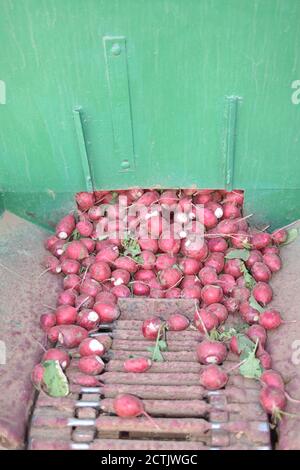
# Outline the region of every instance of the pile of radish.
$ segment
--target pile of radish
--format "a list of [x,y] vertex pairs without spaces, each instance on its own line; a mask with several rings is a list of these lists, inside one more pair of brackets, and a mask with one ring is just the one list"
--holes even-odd
[[[200,384],[209,390],[224,388],[231,372],[222,367],[229,349],[239,357],[240,372],[247,377],[250,364],[258,373],[252,377],[259,379],[262,385],[260,401],[267,413],[276,416],[285,408],[287,396],[277,373],[271,370],[271,358],[266,349],[267,331],[279,327],[283,320],[279,311],[268,306],[273,296],[269,280],[281,268],[280,245],[289,242],[290,232],[282,228],[272,233],[250,227],[248,217],[243,217],[243,191],[185,189],[181,190],[146,190],[135,188],[130,190],[85,192],[76,194],[77,211],[67,215],[57,224],[55,234],[46,240],[45,247],[49,252],[44,264],[47,271],[63,276],[63,289],[58,296],[56,308],[41,315],[41,327],[46,333],[50,343],[59,347],[48,349],[42,361],[56,360],[63,369],[67,368],[70,361],[68,350],[76,348],[80,357],[77,372],[72,375],[73,382],[86,386],[100,385],[97,376],[106,368],[102,358],[110,346],[109,336],[90,336],[101,324],[114,322],[119,317],[118,298],[134,296],[156,298],[195,299],[194,326],[182,315],[172,315],[166,323],[157,317],[147,319],[143,325],[143,336],[155,342],[152,360],[161,360],[166,343],[167,330],[179,331],[189,328],[197,328],[205,337],[196,350],[200,363],[206,366],[200,377]],[[140,373],[147,371],[153,362],[149,359],[141,357],[125,360],[124,371]],[[122,400],[131,403],[132,415],[137,416],[144,413],[142,405],[131,397],[126,396],[115,403],[116,414],[130,416],[123,411]],[[33,382],[41,388],[43,380],[43,361],[33,372]],[[244,326],[243,333],[232,328],[230,335],[224,326],[229,317]],[[123,216],[128,208],[140,210]]]

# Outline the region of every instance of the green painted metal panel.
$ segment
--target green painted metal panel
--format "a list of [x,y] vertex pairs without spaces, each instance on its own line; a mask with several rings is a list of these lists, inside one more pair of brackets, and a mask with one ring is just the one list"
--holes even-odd
[[[0,96],[0,187],[4,190],[6,204],[19,213],[34,212],[37,221],[45,222],[47,214],[41,204],[54,213],[77,191],[89,188],[118,188],[136,185],[142,186],[236,188],[246,189],[248,208],[279,224],[300,216],[299,192],[300,188],[300,30],[298,26],[300,14],[300,0],[63,0],[0,0],[0,43],[5,45],[1,52],[0,90],[5,88],[5,102]],[[121,54],[110,52],[117,39]],[[276,199],[280,197],[288,200],[289,208]]]

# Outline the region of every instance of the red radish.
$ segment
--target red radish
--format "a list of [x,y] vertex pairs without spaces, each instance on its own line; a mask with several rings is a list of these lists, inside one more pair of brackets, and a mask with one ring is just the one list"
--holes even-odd
[[95,221],[99,220],[103,215],[103,208],[100,206],[93,206],[89,208],[88,212],[88,216],[90,220],[94,222]]
[[93,307],[95,300],[93,297],[86,294],[80,294],[80,295],[76,297],[75,303],[75,307],[76,307],[78,311],[81,308],[86,308],[90,309],[93,308]]
[[248,269],[251,269],[253,265],[257,262],[262,262],[263,260],[263,258],[261,252],[257,250],[250,250],[250,253],[248,259],[245,263]]
[[216,219],[221,219],[223,216],[223,209],[222,205],[217,202],[213,201],[209,201],[206,205],[206,207],[213,211],[214,215],[218,218]]
[[177,203],[178,199],[177,195],[175,190],[166,190],[160,195],[159,202],[162,206],[173,206]]
[[147,270],[141,269],[137,271],[134,277],[135,281],[141,281],[146,283],[150,281],[152,279],[156,278],[156,277],[155,273],[151,270]]
[[196,350],[198,359],[201,364],[220,364],[224,362],[227,356],[227,350],[226,346],[222,343],[217,341],[204,340],[197,346]]
[[101,384],[99,380],[94,376],[81,373],[82,372],[73,371],[72,372],[68,374],[68,377],[71,382],[75,384],[79,385],[83,387],[99,387]]
[[287,401],[284,392],[279,388],[271,386],[263,387],[260,393],[260,401],[261,405],[266,412],[276,418],[280,417],[280,412],[286,408]]
[[138,198],[135,204],[140,205],[149,206],[154,203],[158,201],[160,196],[159,197],[159,193],[156,191],[147,191],[143,193],[143,195],[139,198]]
[[204,266],[199,272],[199,278],[202,284],[205,285],[211,284],[215,283],[218,279],[217,273],[216,273],[215,269],[209,266]]
[[105,292],[101,292],[96,296],[95,301],[97,302],[115,305],[116,304],[118,299],[117,299],[116,295],[112,292],[104,291]]
[[31,374],[31,380],[35,387],[39,390],[40,390],[43,383],[43,378],[45,369],[44,368],[42,364],[36,364]]
[[254,233],[251,238],[251,240],[252,248],[255,249],[260,250],[266,247],[272,243],[272,239],[270,234],[265,232],[261,232],[257,233]]
[[239,231],[238,233],[234,235],[231,239],[231,243],[234,248],[241,249],[245,248],[245,246],[248,246],[250,242],[250,237],[248,233],[246,232]]
[[167,268],[159,272],[159,276],[160,282],[163,288],[167,289],[168,288],[172,288],[177,286],[180,281],[182,277],[182,273],[181,272],[178,268]]
[[75,219],[73,215],[69,214],[62,218],[58,223],[56,227],[56,234],[58,238],[64,240],[68,238],[71,235],[75,228]]
[[230,294],[235,286],[236,286],[236,281],[234,277],[232,275],[228,274],[221,274],[217,283],[221,286],[224,293],[226,295]]
[[106,247],[111,246],[111,241],[109,239],[105,239],[103,240],[97,241],[96,244],[96,251],[97,253]]
[[194,195],[194,204],[207,204],[210,200],[211,202],[212,197],[211,193],[206,193],[198,191],[196,195]]
[[146,339],[155,340],[157,339],[157,336],[162,327],[163,323],[161,319],[158,317],[152,317],[145,320],[144,321],[142,325],[142,333],[143,335]]
[[231,275],[236,279],[240,277],[243,274],[241,270],[242,263],[241,260],[237,259],[227,259],[224,266],[224,272]]
[[141,239],[141,237],[138,241],[139,244],[141,249],[150,251],[154,253],[157,253],[158,249],[158,241],[155,239],[145,238],[147,239]]
[[[176,287],[171,289],[170,289],[165,292],[165,298],[180,298],[181,296],[181,289]],[[200,288],[200,292],[199,297],[200,299],[201,290]]]
[[106,262],[100,261],[96,262],[90,267],[89,272],[92,278],[99,282],[104,281],[110,278],[111,274],[111,270],[109,266]]
[[125,285],[129,283],[130,279],[130,273],[127,271],[123,269],[115,269],[111,274],[111,280],[114,286],[119,286],[125,284]]
[[69,259],[65,258],[61,263],[61,270],[65,275],[74,274],[78,274],[80,270],[80,263],[77,261],[73,259]]
[[143,194],[144,192],[144,190],[140,188],[132,188],[127,191],[127,195],[133,200],[139,199]]
[[142,373],[149,369],[151,367],[152,363],[150,359],[142,357],[134,357],[136,358],[131,358],[124,361],[123,367],[126,372],[135,373]]
[[260,315],[258,310],[257,310],[250,306],[249,302],[244,302],[239,306],[240,313],[242,317],[245,322],[251,324],[258,323]]
[[64,240],[59,240],[53,244],[51,248],[51,252],[54,256],[59,257],[64,253],[64,251],[66,243]]
[[145,250],[141,252],[139,256],[141,260],[140,264],[143,266],[143,269],[153,269],[155,265],[156,261],[156,256],[150,251]]
[[210,228],[216,227],[218,223],[218,219],[212,210],[206,207],[204,207],[203,212],[203,219],[201,216],[200,220],[203,224],[204,222],[205,227],[209,229]]
[[240,355],[241,351],[239,348],[238,343],[237,337],[236,336],[232,336],[232,338],[230,340],[229,347],[232,353],[238,355]]
[[113,262],[118,258],[119,254],[119,250],[117,246],[113,245],[109,245],[99,250],[95,258],[96,262],[101,261],[103,261],[107,263],[112,262]]
[[102,356],[106,353],[105,348],[103,344],[96,339],[94,338],[87,338],[83,340],[79,346],[79,352],[80,356],[89,356],[93,355]]
[[260,325],[256,325],[256,324],[249,327],[246,332],[246,334],[255,344],[258,340],[258,344],[264,348],[266,343],[267,338],[267,334],[265,329]]
[[235,203],[225,202],[227,203],[223,204],[223,215],[224,219],[235,219],[241,217],[241,211],[240,207],[234,204]]
[[131,296],[131,292],[129,288],[127,286],[123,285],[121,285],[113,287],[112,292],[116,297],[121,298],[127,298]]
[[76,291],[72,290],[74,289],[69,289],[61,292],[60,293],[58,296],[57,303],[58,307],[60,305],[68,305],[73,306],[75,305],[76,295]]
[[100,321],[100,317],[98,313],[90,309],[82,309],[78,314],[76,322],[78,325],[88,330],[89,331],[96,329],[99,325]]
[[277,372],[273,370],[270,369],[263,372],[260,378],[261,383],[265,385],[266,386],[278,388],[284,391],[285,387],[285,385],[282,376]]
[[154,420],[147,413],[144,408],[143,402],[137,397],[133,395],[127,394],[120,394],[114,399],[113,406],[115,412],[117,416],[124,418],[130,418],[137,417],[143,415],[149,420],[152,425],[159,429]]
[[225,236],[233,234],[237,232],[238,230],[238,225],[236,221],[231,219],[225,219],[218,223],[217,228],[217,232],[221,235]]
[[[165,254],[159,254],[156,259],[155,265],[155,269],[156,267],[157,271],[161,271],[161,270],[173,267],[176,263],[177,259],[176,256],[171,255],[167,253],[163,253]],[[182,269],[180,265],[180,269]]]
[[64,349],[58,348],[51,348],[46,351],[43,356],[43,361],[51,360],[55,360],[59,362],[62,369],[66,369],[69,366],[70,362],[70,357],[68,353]]
[[238,287],[234,287],[231,294],[233,298],[239,302],[239,303],[244,302],[249,300],[251,293],[250,289],[249,289],[245,287],[240,287],[236,286]]
[[273,296],[273,292],[272,289],[269,284],[268,284],[264,282],[258,282],[254,287],[252,293],[255,300],[263,305],[266,305],[271,302]]
[[57,309],[55,313],[56,313],[56,324],[59,325],[71,325],[75,323],[76,322],[77,314],[77,309],[69,305],[60,305]]
[[97,313],[99,314],[101,323],[110,323],[116,321],[120,314],[119,308],[115,305],[102,303],[103,302],[98,302],[94,304],[93,310]]
[[201,287],[201,283],[197,276],[191,275],[185,275],[180,285],[181,288],[191,288],[197,285],[197,286]]
[[201,310],[196,310],[194,317],[194,319],[195,325],[200,332],[205,333],[205,334],[213,329],[217,328],[219,324],[219,321],[216,315],[212,313],[207,312],[204,308],[199,309]]
[[201,288],[199,285],[196,285],[192,286],[188,286],[183,288],[181,292],[181,296],[182,298],[191,299],[196,299],[200,300],[201,296]]
[[86,247],[89,253],[93,253],[95,249],[96,242],[90,238],[81,238],[80,240],[82,244]]
[[44,259],[43,265],[47,268],[45,269],[47,270],[42,273],[43,274],[48,271],[54,274],[59,274],[62,270],[60,263],[60,262],[55,256],[49,255]]
[[87,337],[88,333],[85,329],[79,326],[75,325],[58,325],[51,328],[48,332],[48,338],[50,342],[54,343],[58,341],[59,343],[67,348],[73,348],[79,346],[83,339]]
[[218,365],[212,364],[206,367],[200,374],[200,384],[208,390],[218,390],[225,387],[225,386],[228,381],[228,377],[227,373],[222,370]]
[[88,375],[97,375],[101,373],[104,369],[105,366],[103,361],[100,356],[95,355],[92,355],[88,356],[83,356],[79,359],[78,363],[78,367],[81,372]]
[[228,192],[227,191],[226,196],[225,198],[226,202],[231,202],[237,205],[243,205],[244,197],[243,191],[239,190],[234,190],[230,192]]
[[239,302],[235,299],[231,297],[224,297],[222,301],[223,304],[226,308],[229,314],[234,314],[238,311],[239,307]]
[[150,292],[150,286],[145,283],[146,282],[140,281],[135,281],[133,284],[133,288],[132,288],[134,296],[149,296]]
[[271,253],[267,253],[263,255],[264,264],[265,263],[272,273],[277,272],[281,269],[282,265],[281,259],[280,258],[277,254]]
[[244,276],[241,277],[240,276],[237,280],[236,278],[236,285],[239,287],[247,287],[246,284],[246,282]]
[[251,273],[256,281],[268,282],[271,278],[272,273],[271,272],[269,268],[264,263],[260,262],[255,262],[251,269]]
[[212,238],[208,240],[208,248],[210,252],[224,252],[228,249],[228,245],[227,241],[223,238],[221,237],[217,237],[219,238]]
[[65,290],[70,289],[77,291],[79,291],[81,280],[79,276],[75,274],[71,274],[66,276],[63,281],[63,286]]
[[44,332],[48,332],[52,327],[56,325],[56,317],[55,313],[49,312],[51,313],[46,313],[41,315],[40,318],[40,325],[42,329]]
[[262,367],[265,369],[271,369],[272,365],[272,359],[270,355],[267,351],[263,350],[258,350],[260,351],[257,351],[256,355],[259,359]]
[[79,240],[74,240],[69,243],[68,243],[64,252],[67,258],[75,260],[82,260],[82,259],[87,257],[89,253],[87,249],[83,243]]
[[215,303],[219,303],[223,298],[223,292],[221,287],[217,285],[205,285],[202,290],[201,293],[201,297],[203,301],[206,305],[209,305]]
[[80,210],[85,211],[89,209],[94,205],[95,201],[95,197],[93,193],[85,192],[81,192],[77,193],[75,198],[78,206]]
[[274,329],[278,327],[282,324],[282,319],[280,314],[277,310],[273,309],[268,309],[270,310],[266,310],[262,313],[261,314],[259,318],[259,324],[262,326],[267,330]]
[[93,231],[93,224],[87,220],[80,220],[76,225],[76,229],[80,235],[84,237],[90,237]]
[[136,273],[136,272],[138,269],[138,263],[133,259],[127,256],[120,256],[112,263],[115,268],[119,269],[123,269],[129,272],[130,273]]
[[197,234],[195,239],[191,238],[187,238],[182,241],[182,243],[181,250],[183,255],[187,257],[193,258],[199,261],[202,261],[206,259],[208,254],[208,247],[206,242],[202,240]]
[[275,231],[274,231],[271,236],[274,243],[278,244],[282,244],[283,243],[287,240],[288,234],[286,230],[284,229],[279,229]]
[[214,252],[210,254],[204,262],[204,265],[207,267],[211,267],[215,269],[218,275],[219,274],[222,272],[222,271],[224,267],[224,253],[218,252]]
[[57,241],[59,241],[59,237],[58,239],[55,235],[53,235],[49,237],[44,241],[44,246],[46,250],[51,251],[52,248]]
[[185,257],[187,258],[182,258],[180,262],[179,263],[179,267],[183,273],[183,274],[190,275],[194,275],[198,273],[200,268],[201,268],[201,262],[193,258],[191,258]]
[[[166,222],[164,218],[159,215],[158,211],[154,211],[149,213],[148,213],[145,218],[146,218],[146,222],[145,227],[150,236],[150,238],[153,238],[158,239],[162,232],[166,227]],[[142,224],[142,229],[144,229],[144,227]]]
[[188,318],[183,315],[174,313],[170,315],[166,323],[168,330],[173,331],[180,331],[184,330],[188,328],[190,322],[189,322]]
[[227,320],[228,316],[228,312],[226,308],[223,304],[217,303],[213,303],[205,307],[206,311],[209,313],[211,313],[217,316],[218,319],[220,324],[224,323]]
[[102,289],[101,286],[96,280],[87,278],[81,283],[80,288],[80,293],[82,294],[86,294],[87,296],[96,297],[97,295],[101,290]]
[[93,263],[94,265],[95,259],[94,255],[89,255],[88,257],[83,259],[81,262],[81,267],[84,268],[88,268],[84,271],[88,271],[88,270]]
[[181,244],[181,240],[179,239],[170,238],[168,234],[164,233],[162,233],[162,234],[158,241],[158,246],[161,251],[172,255],[177,254],[180,250]]

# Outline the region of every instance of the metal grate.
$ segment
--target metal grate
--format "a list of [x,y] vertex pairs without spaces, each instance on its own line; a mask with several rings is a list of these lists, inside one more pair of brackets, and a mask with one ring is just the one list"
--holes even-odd
[[[32,419],[29,440],[29,449],[36,449],[159,450],[265,449],[270,449],[270,431],[267,417],[259,405],[258,398],[259,385],[254,381],[246,379],[237,374],[233,374],[224,390],[209,392],[199,385],[199,373],[202,367],[196,359],[195,345],[204,338],[199,332],[191,330],[180,332],[168,332],[168,352],[164,353],[166,362],[156,363],[146,372],[142,374],[123,373],[123,362],[132,352],[147,356],[151,354],[147,349],[151,343],[143,339],[141,331],[142,321],[152,315],[159,315],[166,319],[171,313],[180,312],[192,319],[194,311],[194,302],[186,300],[136,299],[121,299],[119,303],[121,314],[119,320],[112,325],[102,326],[99,334],[110,335],[113,339],[110,351],[107,355],[105,372],[98,377],[103,386],[94,388],[83,388],[72,383],[72,374],[76,369],[77,362],[76,351],[72,351],[72,362],[67,372],[71,385],[71,393],[69,397],[61,399],[53,399],[40,392]],[[130,419],[118,418],[113,411],[113,398],[120,393],[131,393],[142,398],[146,411],[153,417],[159,428],[154,427],[145,417]],[[224,365],[227,369],[236,361],[236,357],[229,354]]]

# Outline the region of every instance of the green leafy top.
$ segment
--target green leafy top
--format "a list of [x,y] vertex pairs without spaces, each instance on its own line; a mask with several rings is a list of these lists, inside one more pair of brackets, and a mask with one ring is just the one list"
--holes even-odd
[[296,228],[294,228],[287,231],[287,237],[286,241],[281,244],[281,246],[286,245],[293,242],[298,236],[299,234],[299,230]]
[[55,360],[50,360],[43,362],[44,371],[43,378],[43,388],[45,392],[49,395],[53,397],[66,397],[69,393],[69,386],[68,381],[59,363],[59,361]]
[[253,278],[247,269],[243,261],[241,261],[241,263],[240,268],[243,274],[245,282],[246,287],[247,287],[250,289],[252,289],[256,283],[255,279]]
[[164,362],[164,358],[162,354],[162,352],[169,350],[167,345],[166,338],[166,324],[167,323],[163,322],[158,331],[157,338],[155,344],[155,346],[152,346],[148,347],[148,351],[152,352],[152,356],[151,358],[153,362]]
[[244,261],[247,261],[250,255],[250,253],[248,249],[236,249],[228,252],[225,256],[226,259],[240,259]]
[[243,363],[240,365],[239,370],[241,374],[242,375],[247,378],[259,379],[261,377],[263,370],[259,359],[255,357],[255,353],[256,347],[253,351],[249,352]]
[[133,238],[128,235],[123,239],[122,245],[124,249],[124,254],[125,256],[129,255],[135,258],[141,253],[141,249],[138,242],[135,238]]
[[265,310],[256,300],[252,294],[249,299],[249,303],[252,308],[256,309],[259,313],[263,313]]

